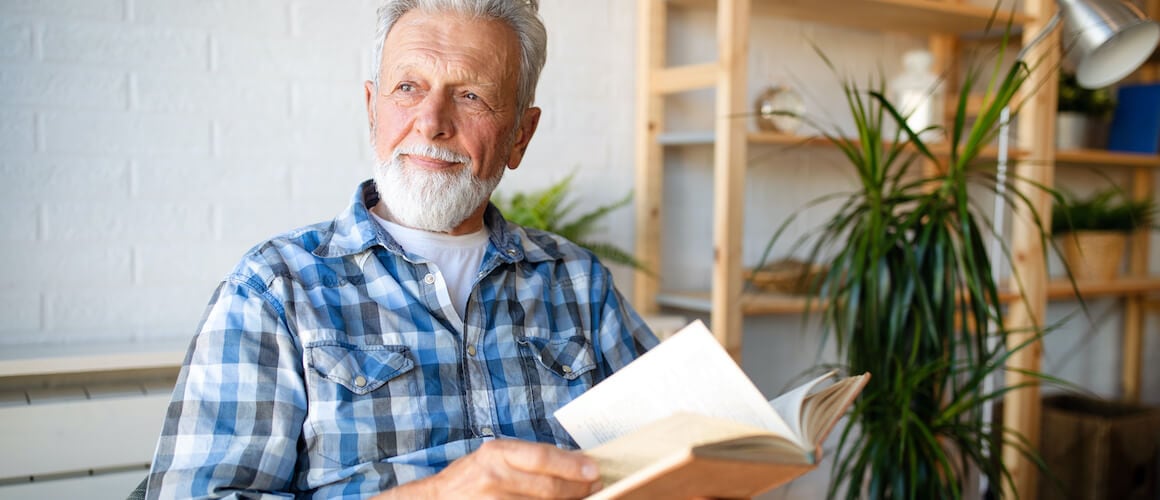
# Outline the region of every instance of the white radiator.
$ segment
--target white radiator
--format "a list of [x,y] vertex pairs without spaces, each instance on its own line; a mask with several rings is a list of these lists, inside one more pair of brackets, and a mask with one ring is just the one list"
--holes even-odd
[[184,351],[173,349],[160,352],[91,354],[78,356],[26,357],[18,359],[0,359],[0,499],[110,498],[122,500],[147,473],[182,356]]

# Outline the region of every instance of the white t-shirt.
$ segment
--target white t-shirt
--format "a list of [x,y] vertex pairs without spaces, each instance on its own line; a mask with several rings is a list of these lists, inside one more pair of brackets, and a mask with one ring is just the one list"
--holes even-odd
[[438,233],[405,227],[383,219],[372,212],[374,218],[406,251],[427,259],[435,270],[435,284],[441,303],[446,304],[450,303],[461,321],[465,316],[466,305],[488,246],[489,233],[485,227],[474,233],[463,235],[451,235],[444,233]]

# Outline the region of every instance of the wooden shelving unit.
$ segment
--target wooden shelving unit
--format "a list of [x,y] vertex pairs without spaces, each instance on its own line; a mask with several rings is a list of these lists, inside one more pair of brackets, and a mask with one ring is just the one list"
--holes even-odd
[[[977,39],[985,31],[993,9],[956,0],[825,0],[824,5],[808,0],[638,0],[638,56],[636,178],[636,256],[661,270],[661,241],[665,151],[675,147],[713,147],[713,264],[711,284],[703,291],[664,291],[655,274],[636,274],[633,304],[644,313],[656,313],[662,306],[710,314],[713,332],[729,352],[739,360],[742,347],[742,318],[748,315],[801,313],[808,302],[802,297],[745,291],[741,258],[746,163],[749,146],[833,147],[826,138],[750,132],[747,121],[731,118],[748,113],[750,97],[747,92],[750,15],[764,15],[872,30],[929,36],[931,50],[939,67],[952,67],[960,36]],[[1133,196],[1151,196],[1153,170],[1160,165],[1160,156],[1091,151],[1054,151],[1056,87],[1052,78],[1022,98],[1017,143],[1013,145],[1014,175],[1052,186],[1056,165],[1112,166],[1132,169]],[[1148,274],[1148,238],[1135,237],[1128,277],[1108,283],[1080,283],[1077,288],[1084,297],[1119,297],[1125,300],[1125,315],[1123,384],[1127,400],[1139,396],[1143,313],[1150,297],[1160,292],[1160,276]],[[1047,301],[1074,298],[1074,289],[1067,283],[1049,279],[1040,241],[1028,232],[1026,214],[1014,214],[1010,245],[1024,290],[1007,298],[1026,297],[1027,301],[1011,301],[1007,319],[1009,326],[1032,332],[1031,326],[1045,324]],[[717,61],[671,68],[666,61],[669,8],[716,9]],[[711,129],[700,132],[666,132],[664,97],[696,89],[715,89],[715,121]],[[1029,438],[1031,447],[1038,444],[1039,393],[1032,390],[1016,392],[1005,401],[1005,422]],[[1055,0],[1025,0],[1013,23],[1025,41],[1035,37],[1055,10]],[[1036,469],[1016,455],[1004,455],[1021,496],[1035,497]],[[1008,364],[1015,368],[1039,371],[1041,346],[1021,350]],[[1032,56],[1043,67],[1055,68],[1059,58],[1059,43],[1044,43]],[[1050,212],[1050,200],[1045,193],[1031,200],[1039,213]],[[1142,71],[1145,79],[1160,79],[1160,69],[1155,65]],[[1154,18],[1160,9],[1160,0],[1145,0]],[[996,157],[993,149],[982,154],[983,159]]]

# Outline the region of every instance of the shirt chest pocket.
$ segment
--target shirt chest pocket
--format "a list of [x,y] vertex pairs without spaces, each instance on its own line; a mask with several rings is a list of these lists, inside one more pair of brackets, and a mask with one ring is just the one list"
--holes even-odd
[[308,407],[306,441],[310,452],[348,466],[407,453],[425,446],[428,431],[422,424],[426,419],[415,379],[417,371],[409,349],[404,346],[356,345],[333,341],[321,341],[306,345]]
[[517,341],[523,351],[523,355],[534,363],[539,373],[540,383],[544,386],[541,390],[544,402],[550,407],[562,405],[579,395],[600,380],[595,376],[597,365],[593,355],[590,341],[582,335],[570,335],[525,329],[522,335],[517,337]]

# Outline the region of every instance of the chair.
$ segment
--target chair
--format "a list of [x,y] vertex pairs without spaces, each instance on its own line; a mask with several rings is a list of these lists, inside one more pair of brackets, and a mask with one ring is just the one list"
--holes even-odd
[[127,497],[126,500],[144,500],[146,496],[146,488],[148,480],[148,474]]

